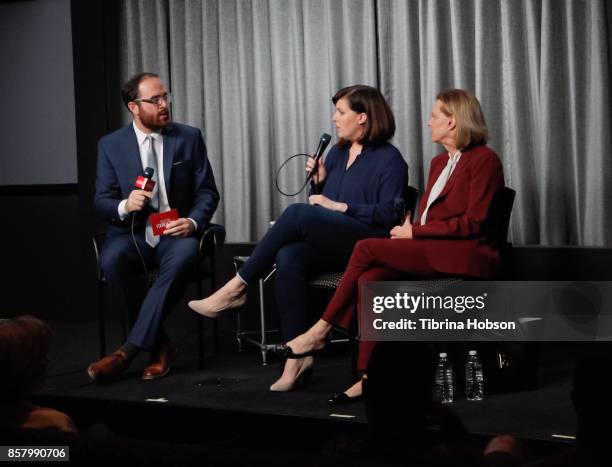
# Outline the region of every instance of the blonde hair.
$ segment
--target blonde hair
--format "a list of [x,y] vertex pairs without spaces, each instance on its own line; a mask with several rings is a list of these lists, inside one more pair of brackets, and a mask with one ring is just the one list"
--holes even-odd
[[461,150],[474,145],[486,144],[488,137],[488,131],[483,113],[478,99],[468,91],[460,89],[450,89],[439,93],[435,98],[441,102],[441,110],[447,116],[451,116],[455,118],[456,130],[456,147]]

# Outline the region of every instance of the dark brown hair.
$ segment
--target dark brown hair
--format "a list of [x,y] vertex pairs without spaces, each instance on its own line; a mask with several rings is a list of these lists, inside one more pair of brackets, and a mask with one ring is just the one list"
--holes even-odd
[[30,315],[26,315],[17,318],[0,320],[0,371],[3,380],[0,386],[0,398],[14,401],[26,399],[39,389],[43,384],[46,374],[48,346],[51,332],[48,326],[40,320]]
[[435,98],[441,102],[441,110],[447,116],[455,118],[456,132],[456,144],[457,149],[462,150],[470,146],[482,144],[486,144],[488,137],[488,131],[483,113],[478,99],[468,91],[460,89],[450,89],[439,93]]
[[[350,109],[358,113],[365,113],[368,117],[364,125],[364,131],[361,137],[357,142],[361,144],[374,145],[378,145],[389,141],[393,136],[395,132],[395,122],[393,113],[385,99],[378,89],[370,86],[362,85],[353,85],[339,90],[332,98],[334,105],[342,98],[346,99]],[[347,141],[340,139],[337,144],[340,146],[346,145]]]
[[128,81],[124,83],[121,89],[121,96],[124,104],[129,111],[128,103],[133,101],[138,98],[139,89],[139,85],[144,79],[151,78],[161,78],[157,74],[149,72],[141,72],[131,77]]

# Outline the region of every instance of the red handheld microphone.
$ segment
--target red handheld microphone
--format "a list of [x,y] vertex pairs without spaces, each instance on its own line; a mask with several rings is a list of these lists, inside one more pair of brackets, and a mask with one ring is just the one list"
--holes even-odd
[[155,186],[156,182],[152,178],[154,174],[154,169],[150,167],[146,167],[143,175],[137,177],[135,183],[135,187],[149,192],[152,192]]

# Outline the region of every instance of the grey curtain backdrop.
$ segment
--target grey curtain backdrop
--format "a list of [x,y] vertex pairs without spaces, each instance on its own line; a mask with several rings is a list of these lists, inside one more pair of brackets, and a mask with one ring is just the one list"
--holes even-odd
[[[289,203],[306,200],[305,195],[288,199],[275,192],[274,175],[282,162],[296,152],[312,152],[322,132],[333,133],[331,97],[339,87],[359,83],[379,86],[395,111],[397,130],[394,142],[410,165],[410,183],[422,191],[432,157],[443,149],[431,143],[426,124],[438,91],[455,86],[473,91],[481,101],[491,133],[490,144],[503,160],[507,185],[518,191],[511,224],[511,239],[517,244],[610,246],[612,242],[612,165],[610,151],[612,128],[612,101],[609,89],[612,55],[612,7],[603,0],[437,0],[204,0],[124,0],[122,11],[122,78],[143,70],[159,72],[174,94],[173,119],[202,128],[223,200],[214,220],[226,225],[229,241],[256,241]],[[281,174],[282,186],[298,188],[303,180],[303,171],[297,164]]]

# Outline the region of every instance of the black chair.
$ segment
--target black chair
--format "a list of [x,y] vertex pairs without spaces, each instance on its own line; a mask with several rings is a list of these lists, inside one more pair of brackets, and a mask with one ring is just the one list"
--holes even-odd
[[504,187],[494,198],[484,227],[487,237],[491,239],[500,251],[500,260],[501,266],[498,276],[504,276],[510,263],[509,258],[513,246],[508,241],[509,226],[514,202],[516,194],[515,190],[508,187]]
[[[221,225],[211,223],[200,237],[199,244],[199,259],[195,264],[194,270],[190,275],[188,281],[196,284],[198,298],[203,297],[203,281],[209,278],[211,291],[216,290],[216,257],[225,240],[226,235],[225,228]],[[105,233],[93,235],[92,239],[96,262],[98,290],[98,320],[100,357],[106,356],[105,306],[104,290],[107,284],[100,262],[100,252],[106,237]],[[198,352],[198,367],[203,369],[204,359],[203,317],[197,314]],[[123,339],[125,340],[130,325],[126,309],[122,314],[122,323]],[[214,319],[213,324],[214,346],[216,352],[218,349],[218,323]],[[159,271],[155,269],[148,272],[147,283],[152,284],[157,277]]]

